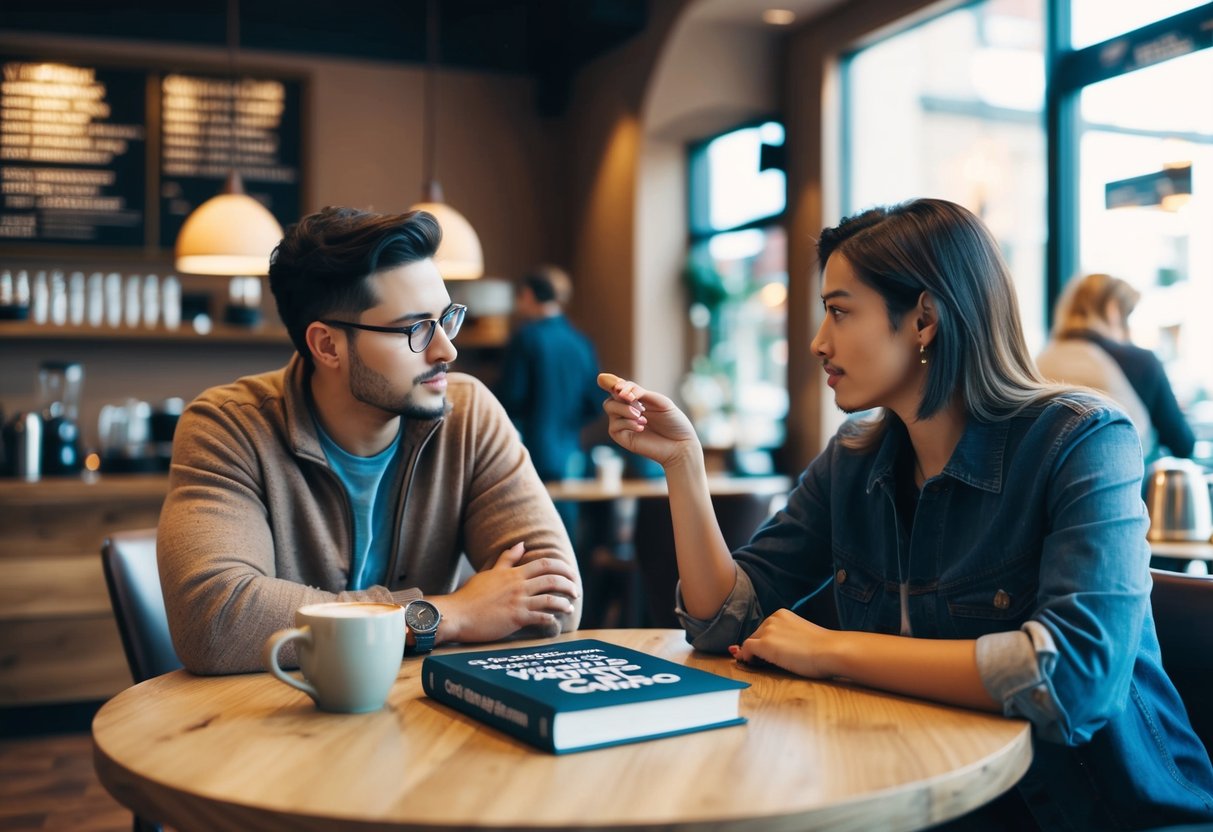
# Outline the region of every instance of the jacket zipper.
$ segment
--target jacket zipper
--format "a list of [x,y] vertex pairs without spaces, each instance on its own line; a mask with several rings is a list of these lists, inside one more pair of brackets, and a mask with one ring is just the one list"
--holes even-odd
[[402,484],[403,494],[398,506],[394,527],[394,538],[395,542],[392,555],[387,574],[389,589],[405,578],[408,572],[395,575],[400,565],[402,550],[402,538],[403,522],[414,479],[415,470],[422,454],[432,438],[444,421],[440,419],[434,424],[426,435],[420,441],[416,450],[411,456],[403,474],[404,480]]

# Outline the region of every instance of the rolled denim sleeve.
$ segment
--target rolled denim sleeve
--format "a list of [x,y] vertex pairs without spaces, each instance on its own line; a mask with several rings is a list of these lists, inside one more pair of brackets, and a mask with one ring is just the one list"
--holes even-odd
[[1036,621],[1027,621],[1021,630],[988,634],[976,640],[976,657],[980,676],[987,691],[995,701],[1002,703],[1004,716],[1029,719],[1036,727],[1040,737],[1056,742],[1063,742],[1059,709],[1051,678],[1057,659],[1057,649],[1049,630]]
[[694,647],[705,652],[725,653],[729,645],[740,644],[761,622],[763,617],[753,585],[748,575],[735,565],[735,583],[732,591],[714,618],[710,620],[697,619],[685,611],[680,583],[676,590],[676,612],[686,632],[687,641]]
[[989,637],[979,652],[986,688],[1003,702],[1006,712],[1031,718],[1041,738],[1072,745],[1085,743],[1126,705],[1149,598],[1147,517],[1140,493],[1143,464],[1137,431],[1118,408],[1102,405],[1087,410],[1071,422],[1068,430],[1056,437],[1046,498],[1050,529],[1045,538],[1041,560],[1038,605],[1021,632]]

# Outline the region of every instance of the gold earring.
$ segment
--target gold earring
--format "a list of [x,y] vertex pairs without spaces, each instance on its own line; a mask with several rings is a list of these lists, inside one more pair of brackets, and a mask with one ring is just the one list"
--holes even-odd
[[925,345],[920,344],[920,364],[924,365],[928,363],[925,352]]

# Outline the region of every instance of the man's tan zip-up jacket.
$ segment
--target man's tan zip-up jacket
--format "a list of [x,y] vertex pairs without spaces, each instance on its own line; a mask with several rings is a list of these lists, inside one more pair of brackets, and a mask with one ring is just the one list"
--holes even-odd
[[[262,670],[262,648],[270,633],[293,624],[294,610],[306,604],[335,600],[373,600],[403,603],[426,594],[447,594],[455,589],[460,554],[464,552],[477,570],[490,566],[502,551],[523,540],[527,559],[557,557],[576,565],[569,538],[505,411],[483,384],[468,375],[448,374],[447,414],[434,420],[403,420],[401,462],[395,485],[395,543],[389,562],[388,585],[346,592],[354,536],[350,504],[342,485],[327,463],[308,403],[304,365],[297,354],[285,368],[207,390],[184,411],[175,435],[169,493],[161,514],[158,532],[159,567],[174,646],[186,668],[202,675]],[[563,630],[575,629],[581,611],[579,602],[573,614],[560,619]],[[284,663],[296,660],[284,650]]]

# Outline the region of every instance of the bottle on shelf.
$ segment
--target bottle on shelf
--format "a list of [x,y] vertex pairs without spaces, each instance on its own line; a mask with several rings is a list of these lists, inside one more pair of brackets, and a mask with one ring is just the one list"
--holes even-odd
[[50,293],[45,270],[39,270],[35,276],[32,288],[31,299],[31,317],[36,324],[46,324],[49,316]]
[[104,320],[105,305],[104,300],[104,278],[100,272],[95,272],[89,276],[87,283],[87,301],[86,305],[88,325],[92,327],[100,327]]
[[68,321],[74,326],[79,326],[84,323],[86,306],[85,277],[82,272],[72,272],[67,289]]
[[105,297],[105,320],[107,327],[116,328],[120,326],[122,321],[122,278],[120,274],[112,272],[105,277],[104,291]]
[[142,321],[144,328],[153,329],[157,326],[159,319],[161,302],[159,278],[154,274],[149,274],[144,277],[142,297]]
[[140,322],[141,294],[141,279],[139,275],[127,275],[125,293],[123,300],[123,322],[126,327],[132,329],[138,327]]
[[68,318],[68,309],[67,286],[63,272],[58,269],[52,272],[49,289],[50,293],[49,306],[51,323],[58,326],[66,325]]
[[164,324],[166,329],[174,331],[179,328],[181,320],[181,292],[180,283],[177,277],[173,275],[169,275],[164,278],[161,290],[161,302]]

